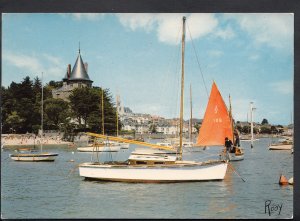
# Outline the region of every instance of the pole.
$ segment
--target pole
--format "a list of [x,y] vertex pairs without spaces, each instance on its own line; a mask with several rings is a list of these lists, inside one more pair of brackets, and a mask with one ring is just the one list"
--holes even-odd
[[234,131],[234,127],[232,113],[231,98],[230,93],[229,96],[229,105],[230,105],[229,109],[229,113],[232,129],[232,136],[233,140],[232,140],[234,144],[235,142]]
[[180,138],[179,151],[180,157],[179,155],[179,160],[182,160],[182,145],[183,127],[183,103],[184,83],[184,58],[185,40],[185,25],[186,17],[183,17],[183,21],[182,38],[182,67],[181,84],[181,94],[180,111]]
[[116,102],[117,103],[116,108],[116,134],[118,138],[118,98]]
[[250,111],[251,125],[251,148],[253,148],[253,102],[250,102]]
[[192,88],[190,83],[190,142],[192,142]]
[[42,71],[41,84],[42,91],[41,96],[41,153],[43,149],[43,73]]
[[103,96],[104,90],[102,89],[101,88],[102,92],[102,100],[101,98],[102,104],[101,106],[102,110],[102,133],[104,136],[104,105]]

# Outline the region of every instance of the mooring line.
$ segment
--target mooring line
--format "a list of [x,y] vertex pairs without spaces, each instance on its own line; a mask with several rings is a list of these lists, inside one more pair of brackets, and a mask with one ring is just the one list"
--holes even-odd
[[228,162],[228,164],[233,171],[245,182],[246,182],[238,173],[231,164],[231,163]]

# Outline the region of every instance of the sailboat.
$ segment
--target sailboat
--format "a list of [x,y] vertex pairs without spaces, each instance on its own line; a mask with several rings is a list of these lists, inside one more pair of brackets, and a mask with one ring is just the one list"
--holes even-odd
[[[83,163],[79,165],[79,175],[88,179],[92,179],[109,181],[132,182],[175,182],[198,181],[223,180],[227,170],[228,162],[223,160],[211,161],[204,162],[186,161],[182,160],[182,148],[183,126],[183,103],[184,81],[184,60],[185,38],[185,24],[186,18],[183,16],[182,43],[182,58],[181,89],[180,112],[180,135],[179,156],[135,155],[130,155],[127,161],[123,162],[110,162],[108,163],[92,162]],[[171,149],[168,147],[160,146],[143,142],[133,141],[122,139],[124,138],[109,137],[109,139],[118,140],[123,140],[123,142],[135,142],[143,145],[147,145],[154,148],[158,148]],[[101,137],[104,135],[88,133],[90,136]]]
[[55,153],[42,152],[43,148],[43,72],[42,74],[41,85],[42,89],[41,104],[41,135],[40,148],[40,152],[29,151],[26,153],[24,153],[10,154],[10,157],[12,160],[19,161],[35,162],[40,161],[54,161],[56,156],[59,154]]
[[293,139],[291,138],[286,138],[286,139],[277,143],[273,143],[269,145],[269,150],[292,150],[293,152]]
[[[294,147],[293,140],[293,134],[291,134],[291,137],[283,137],[282,139],[278,140],[278,142],[277,143],[273,143],[269,145],[269,150],[291,150],[292,155],[293,153],[293,145]],[[293,121],[291,116],[291,124],[293,124]]]
[[[233,141],[234,136],[233,135],[233,126],[231,114],[228,110],[224,101],[219,91],[215,82],[213,82],[209,99],[204,117],[199,133],[197,140],[196,146],[224,146],[226,136],[229,140]],[[240,148],[236,147],[236,151],[233,153],[228,153],[227,157],[232,161],[240,160],[244,159],[244,153]]]

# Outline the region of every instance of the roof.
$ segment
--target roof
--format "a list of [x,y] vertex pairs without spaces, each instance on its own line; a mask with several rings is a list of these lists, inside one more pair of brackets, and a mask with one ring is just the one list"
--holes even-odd
[[85,68],[83,61],[81,57],[80,52],[79,53],[77,59],[71,73],[69,80],[72,81],[81,80],[88,81],[92,82],[89,77]]

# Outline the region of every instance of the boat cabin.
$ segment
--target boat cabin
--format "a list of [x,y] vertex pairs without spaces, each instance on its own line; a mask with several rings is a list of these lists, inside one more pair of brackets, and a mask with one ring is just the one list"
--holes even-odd
[[175,164],[176,158],[175,156],[169,156],[151,155],[130,155],[130,158],[129,156],[128,160],[129,165],[158,165]]

